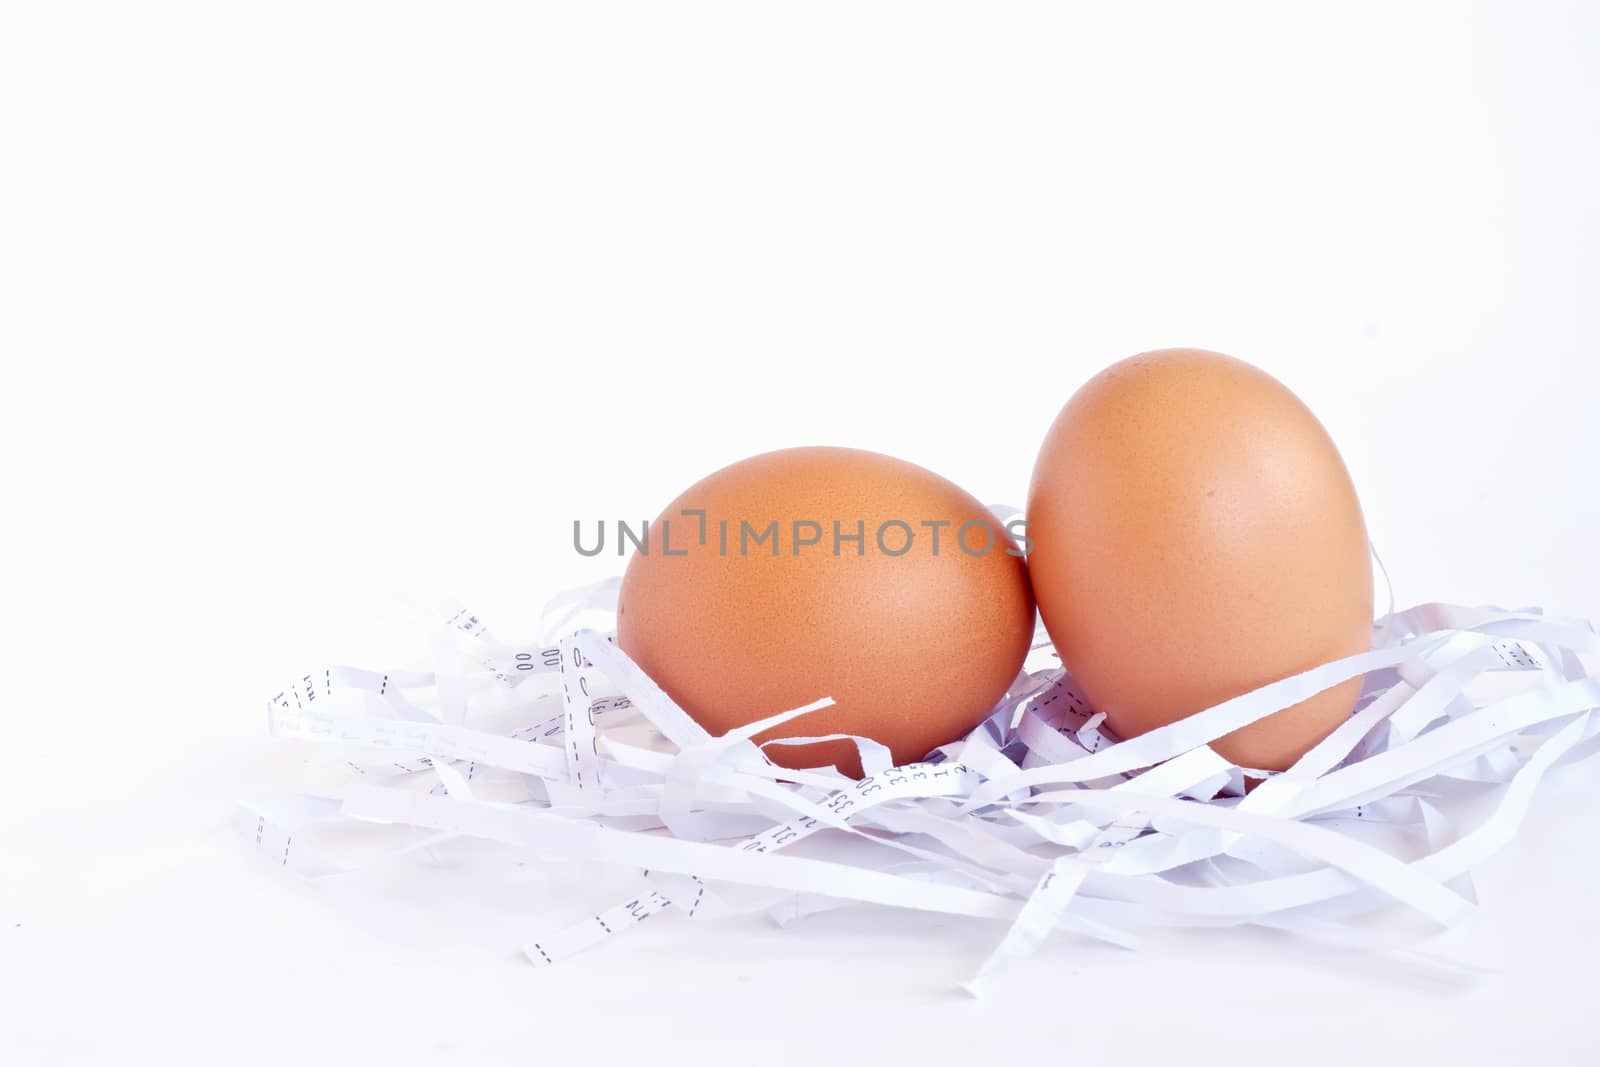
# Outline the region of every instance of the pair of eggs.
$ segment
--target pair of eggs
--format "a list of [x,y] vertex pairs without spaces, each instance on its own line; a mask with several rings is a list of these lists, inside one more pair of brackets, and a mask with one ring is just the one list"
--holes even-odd
[[[1327,432],[1301,401],[1266,372],[1222,354],[1179,348],[1133,356],[1099,373],[1072,396],[1048,431],[1035,463],[1024,524],[1003,523],[970,494],[933,472],[889,456],[843,448],[798,448],[760,455],[717,471],[688,489],[654,522],[625,572],[618,605],[618,644],[691,716],[714,735],[826,696],[835,704],[757,736],[772,761],[791,768],[828,766],[859,777],[857,750],[848,740],[772,744],[780,738],[858,735],[883,743],[900,765],[958,739],[982,722],[1016,682],[1035,635],[1035,606],[1066,668],[1118,737],[1132,737],[1278,679],[1369,647],[1373,581],[1366,529],[1352,481]],[[1246,768],[1284,769],[1349,715],[1360,690],[1356,678],[1218,739],[1218,753]]]

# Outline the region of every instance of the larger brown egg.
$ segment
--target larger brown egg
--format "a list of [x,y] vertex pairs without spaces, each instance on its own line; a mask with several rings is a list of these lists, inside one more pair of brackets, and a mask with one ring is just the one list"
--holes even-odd
[[[1033,636],[1034,608],[1026,568],[1014,541],[979,501],[946,479],[911,463],[863,450],[815,447],[762,454],[715,472],[687,490],[650,524],[644,547],[635,551],[623,578],[618,609],[618,644],[692,717],[713,734],[828,696],[836,704],[757,736],[757,740],[838,733],[863,735],[888,746],[897,764],[913,761],[968,732],[986,717],[1016,678]],[[861,769],[852,744],[835,741],[800,745],[767,745],[765,752],[788,768],[833,765],[857,777]]]
[[[1119,736],[1136,736],[1277,679],[1369,648],[1372,622],[1372,577],[1367,532],[1352,480],[1327,432],[1304,403],[1270,375],[1237,359],[1202,350],[1174,349],[1136,355],[1106,369],[1073,394],[1045,437],[1033,474],[1027,512],[1033,544],[1029,565],[1042,619],[1068,669]],[[1223,737],[1214,745],[1222,755],[1247,767],[1283,770],[1351,713],[1361,682],[1356,678]]]

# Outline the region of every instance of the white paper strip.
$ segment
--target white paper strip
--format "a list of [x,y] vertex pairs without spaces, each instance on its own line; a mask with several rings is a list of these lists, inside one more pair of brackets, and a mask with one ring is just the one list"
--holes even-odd
[[[267,865],[317,877],[349,868],[318,830],[343,820],[421,828],[387,847],[405,852],[464,835],[536,852],[640,868],[639,893],[523,946],[541,967],[606,941],[668,907],[695,918],[766,910],[791,922],[841,903],[901,907],[1002,921],[1008,926],[968,987],[976,992],[996,967],[1033,950],[1058,928],[1132,947],[1140,927],[1260,924],[1332,944],[1433,956],[1360,925],[1363,913],[1399,902],[1447,928],[1474,909],[1470,871],[1513,838],[1540,780],[1559,764],[1600,751],[1600,679],[1582,661],[1597,645],[1589,624],[1520,611],[1427,604],[1389,615],[1374,629],[1375,649],[1286,678],[1134,739],[1117,740],[1062,669],[1020,674],[1011,692],[971,734],[915,763],[891,768],[883,745],[854,737],[868,775],[855,782],[831,770],[794,771],[772,764],[751,738],[776,724],[802,721],[831,700],[785,710],[713,738],[597,629],[574,630],[545,643],[506,644],[459,604],[435,613],[434,671],[372,671],[336,666],[308,673],[269,699],[269,729],[278,737],[333,746],[330,771],[348,776],[337,798],[287,795],[249,800],[245,839]],[[1284,773],[1270,774],[1228,764],[1209,742],[1341,681],[1364,676],[1362,702],[1349,719]],[[548,619],[604,618],[617,591],[613,581],[559,599]],[[1478,791],[1471,822],[1451,798]],[[1485,697],[1477,684],[1492,673],[1503,682]]]

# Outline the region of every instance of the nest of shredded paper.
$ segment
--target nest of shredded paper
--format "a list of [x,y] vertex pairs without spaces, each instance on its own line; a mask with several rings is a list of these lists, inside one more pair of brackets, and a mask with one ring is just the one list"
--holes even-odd
[[[727,735],[711,737],[618,649],[603,629],[575,629],[553,643],[505,644],[474,615],[451,606],[438,614],[431,671],[314,670],[269,700],[275,736],[326,745],[348,780],[318,794],[280,793],[247,801],[250,837],[274,863],[314,877],[348,869],[337,849],[316,846],[316,826],[358,820],[496,841],[544,855],[599,860],[643,869],[636,895],[523,947],[532,963],[548,966],[672,907],[700,920],[760,908],[790,919],[842,904],[866,903],[1001,920],[1008,928],[976,977],[1061,929],[1132,948],[1141,928],[1257,924],[1344,946],[1413,950],[1416,941],[1381,938],[1361,916],[1399,903],[1444,930],[1474,909],[1470,871],[1514,836],[1538,782],[1552,767],[1600,749],[1600,680],[1580,658],[1597,647],[1590,624],[1523,611],[1431,604],[1388,615],[1375,629],[1373,650],[1287,678],[1137,738],[1116,740],[1042,642],[1005,698],[976,730],[912,765],[893,767],[883,746],[857,737],[865,778],[777,767],[749,737],[831,702],[785,711]],[[1365,682],[1353,716],[1284,773],[1254,771],[1223,760],[1210,741],[1358,674]],[[551,633],[615,604],[616,580],[560,597]]]

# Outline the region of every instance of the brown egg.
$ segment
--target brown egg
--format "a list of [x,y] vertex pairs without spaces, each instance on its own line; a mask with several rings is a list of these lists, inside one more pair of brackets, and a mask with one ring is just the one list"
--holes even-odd
[[[1327,432],[1304,404],[1278,381],[1247,363],[1213,352],[1175,348],[1131,357],[1103,371],[1072,396],[1045,437],[1034,471],[1027,510],[1033,549],[1028,562],[1041,617],[1068,669],[1119,736],[1135,736],[1275,680],[1369,648],[1372,622],[1372,580],[1368,538],[1352,480]],[[1224,737],[1214,744],[1219,753],[1245,767],[1283,770],[1351,713],[1361,685],[1355,678]]]
[[[687,490],[650,524],[645,549],[635,551],[623,578],[618,609],[618,643],[687,713],[714,735],[826,696],[836,704],[759,735],[757,740],[838,733],[865,735],[889,747],[897,764],[918,760],[938,746],[958,739],[984,719],[1015,679],[1032,639],[1034,609],[1025,566],[1013,540],[977,499],[929,470],[881,454],[816,446],[762,454],[717,471]],[[793,768],[834,765],[856,777],[862,772],[853,746],[846,741],[766,747],[774,762]]]

